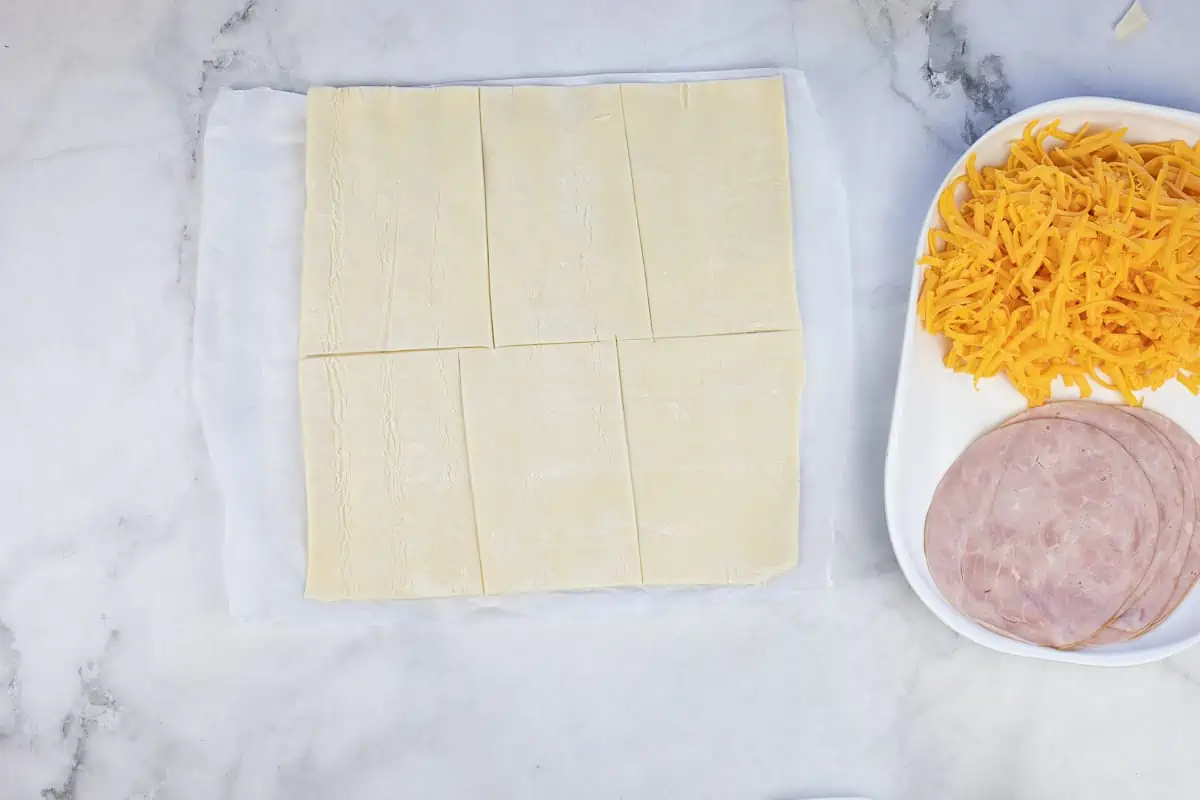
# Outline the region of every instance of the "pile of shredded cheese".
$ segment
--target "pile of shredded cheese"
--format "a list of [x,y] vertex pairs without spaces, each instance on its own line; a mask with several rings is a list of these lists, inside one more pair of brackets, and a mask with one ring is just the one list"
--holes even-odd
[[1124,141],[1125,129],[1063,131],[1057,121],[1039,129],[1035,120],[1014,143],[1004,166],[977,168],[972,155],[964,175],[951,182],[937,201],[944,227],[931,230],[917,311],[924,328],[949,340],[944,364],[978,379],[1004,373],[1033,406],[1047,401],[1056,378],[1090,396],[1093,383],[1119,391],[1128,404],[1139,404],[1134,391],[1156,388],[1175,377],[1194,394],[1200,390],[1200,147],[1179,141],[1133,144]]

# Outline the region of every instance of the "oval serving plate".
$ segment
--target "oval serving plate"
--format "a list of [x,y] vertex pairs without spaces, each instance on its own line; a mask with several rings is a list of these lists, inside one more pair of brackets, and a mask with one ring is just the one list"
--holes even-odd
[[[1000,164],[1028,122],[1060,120],[1066,130],[1088,122],[1096,129],[1126,127],[1129,142],[1181,139],[1193,143],[1200,138],[1200,114],[1109,98],[1077,97],[1043,103],[1018,113],[989,130],[960,157],[933,198],[918,240],[888,446],[885,481],[886,512],[891,542],[903,573],[917,595],[947,625],[965,637],[994,650],[1020,656],[1080,664],[1122,666],[1152,662],[1170,656],[1200,641],[1200,586],[1161,625],[1132,642],[1067,652],[1011,640],[985,629],[956,610],[942,596],[930,576],[924,553],[924,520],[935,489],[943,474],[971,441],[1027,406],[1024,399],[1003,376],[980,381],[977,390],[970,375],[954,373],[942,364],[944,342],[921,329],[915,311],[922,269],[915,262],[927,253],[926,231],[940,222],[935,200],[948,183],[964,172],[968,155],[975,154],[979,166]],[[1157,391],[1143,393],[1145,406],[1171,418],[1200,439],[1200,399],[1173,380]],[[1119,402],[1118,394],[1097,388],[1091,399],[1103,402]],[[1078,391],[1055,387],[1053,400],[1078,398]]]

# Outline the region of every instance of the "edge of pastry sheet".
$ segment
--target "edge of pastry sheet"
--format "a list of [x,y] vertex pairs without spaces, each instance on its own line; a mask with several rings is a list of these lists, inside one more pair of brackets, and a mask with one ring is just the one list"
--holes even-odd
[[476,85],[577,85],[597,83],[702,81],[782,75],[785,80],[791,173],[797,289],[804,339],[806,379],[801,401],[800,566],[759,586],[614,589],[546,594],[411,601],[326,603],[305,599],[305,499],[297,379],[301,247],[304,205],[305,95],[267,89],[221,90],[209,115],[204,139],[202,206],[194,338],[193,382],[196,401],[225,508],[224,565],[230,613],[241,620],[299,623],[378,623],[497,612],[589,614],[648,609],[661,603],[774,602],[797,590],[831,585],[851,437],[849,409],[854,371],[851,264],[846,193],[803,73],[793,69],[768,68],[688,73],[643,73],[465,82]]

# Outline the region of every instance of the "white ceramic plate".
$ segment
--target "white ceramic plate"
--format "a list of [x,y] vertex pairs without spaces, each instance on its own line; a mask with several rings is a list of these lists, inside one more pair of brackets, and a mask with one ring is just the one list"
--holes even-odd
[[[1118,666],[1151,662],[1179,652],[1200,640],[1200,587],[1195,590],[1165,622],[1141,638],[1121,644],[1068,652],[1017,642],[988,631],[954,609],[942,596],[930,576],[924,554],[924,519],[939,479],[971,441],[1025,407],[1025,400],[1003,376],[982,381],[976,390],[969,375],[954,373],[942,365],[943,340],[921,330],[915,312],[921,271],[915,264],[887,456],[885,488],[887,516],[891,540],[902,571],[919,597],[941,620],[963,636],[992,649],[1010,654],[1072,663]],[[967,157],[974,153],[980,166],[1003,163],[1011,143],[1031,120],[1061,120],[1067,130],[1089,121],[1096,128],[1127,127],[1129,142],[1180,139],[1190,142],[1200,139],[1200,114],[1106,98],[1079,97],[1044,103],[1017,114],[988,131],[958,161],[939,190],[964,171]],[[1200,400],[1174,381],[1144,397],[1145,405],[1170,417],[1200,439]],[[926,253],[926,229],[939,223],[935,196],[917,241],[916,260]],[[1092,399],[1119,403],[1117,394],[1097,389]],[[1078,392],[1057,387],[1054,399],[1077,398]]]

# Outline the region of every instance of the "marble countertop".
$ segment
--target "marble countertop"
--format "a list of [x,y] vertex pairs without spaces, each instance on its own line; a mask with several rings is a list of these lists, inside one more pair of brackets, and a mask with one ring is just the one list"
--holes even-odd
[[[959,639],[929,614],[903,582],[889,549],[882,511],[882,465],[913,239],[934,186],[971,139],[1006,114],[1046,98],[1100,93],[1200,110],[1200,4],[1146,0],[1151,25],[1124,43],[1111,34],[1125,0],[959,0],[615,0],[472,2],[269,0],[48,0],[0,4],[0,560],[0,799],[177,798],[749,798],[791,800],[832,795],[921,800],[944,798],[1161,798],[1190,795],[1200,778],[1200,650],[1140,669],[1092,670],[1001,656]],[[835,139],[852,206],[858,363],[854,467],[829,587],[798,594],[789,604],[674,606],[659,613],[569,620],[507,615],[371,630],[300,630],[233,624],[226,614],[221,573],[222,510],[191,398],[189,367],[198,201],[197,150],[203,113],[218,87],[462,78],[798,64],[804,68]]]

